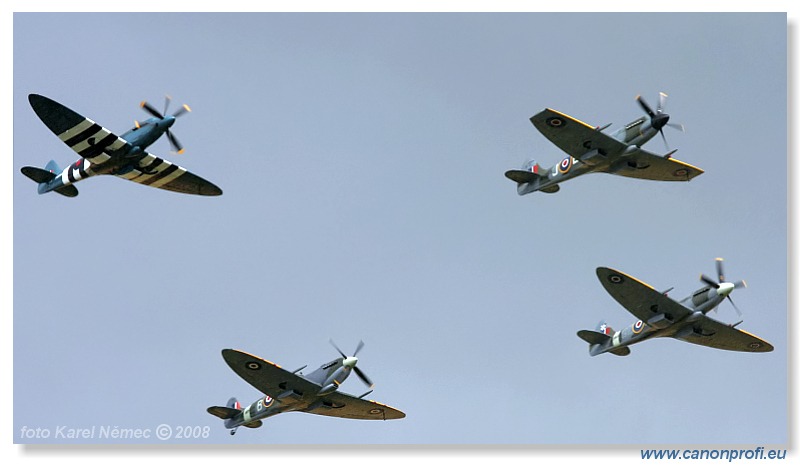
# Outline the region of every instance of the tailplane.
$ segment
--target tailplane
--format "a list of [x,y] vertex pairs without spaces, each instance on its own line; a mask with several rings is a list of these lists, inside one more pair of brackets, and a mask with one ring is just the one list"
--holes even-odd
[[[529,160],[519,169],[513,169],[505,172],[505,176],[509,179],[517,183],[518,194],[522,195],[537,190],[548,193],[554,193],[561,188],[556,184],[543,188],[539,188],[539,184],[547,180],[547,170],[543,168],[533,160]],[[525,184],[531,184],[533,189],[529,186]]]
[[61,173],[61,169],[55,161],[51,160],[44,169],[31,166],[26,166],[21,168],[21,172],[30,179],[39,184],[38,189],[39,194],[43,194],[47,192],[54,191],[68,197],[74,197],[78,195],[78,191],[76,187],[72,185],[64,185],[59,182],[60,186],[53,186],[53,182]]
[[[231,397],[225,406],[212,406],[207,408],[207,412],[222,419],[225,423],[225,427],[231,429],[231,435],[234,435],[236,431],[236,427],[231,427],[231,420],[241,413],[242,413],[242,406],[235,397]],[[259,423],[260,427],[260,421],[253,421]],[[250,425],[246,425],[247,427],[251,427]]]
[[595,356],[606,351],[618,356],[626,356],[630,354],[630,349],[626,346],[608,349],[606,349],[608,344],[612,339],[615,332],[605,321],[601,321],[594,331],[590,330],[582,330],[577,332],[578,336],[589,344],[589,351],[591,356]]

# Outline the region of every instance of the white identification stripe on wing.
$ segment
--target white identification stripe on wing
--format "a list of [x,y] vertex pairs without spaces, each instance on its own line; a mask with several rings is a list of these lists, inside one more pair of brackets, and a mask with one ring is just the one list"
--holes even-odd
[[58,135],[59,138],[63,141],[67,140],[73,136],[85,130],[96,123],[90,119],[86,118],[80,123]]
[[92,163],[96,164],[100,164],[104,162],[105,162],[111,158],[110,156],[103,152],[100,153],[100,154],[96,156],[89,159]]
[[60,176],[62,183],[65,185],[71,184],[71,180],[70,182],[68,175],[71,169],[71,167],[66,167],[62,172]]
[[109,148],[113,151],[119,150],[121,148],[126,144],[126,141],[119,137],[117,137],[117,138],[114,142],[107,146],[107,148]]
[[[73,145],[71,148],[75,151],[79,153],[84,150],[90,147],[95,143],[99,142],[104,138],[111,134],[110,131],[103,127],[101,127],[98,131],[85,139]],[[92,144],[90,144],[89,140],[92,140]]]
[[118,175],[120,177],[130,180],[137,177],[143,173],[138,170],[134,169],[132,169],[132,170],[124,174]]
[[167,183],[172,181],[187,172],[185,169],[179,166],[177,167],[179,168],[169,175],[149,185],[155,187],[159,187]]
[[144,182],[154,176],[159,174],[168,167],[172,165],[171,163],[163,160],[160,164],[150,171],[154,171],[156,173],[148,173],[140,172],[142,173],[141,177],[135,178],[137,179],[131,180],[140,183]]
[[139,161],[139,166],[141,167],[145,167],[154,161],[156,158],[155,156],[149,153],[145,153],[147,154]]

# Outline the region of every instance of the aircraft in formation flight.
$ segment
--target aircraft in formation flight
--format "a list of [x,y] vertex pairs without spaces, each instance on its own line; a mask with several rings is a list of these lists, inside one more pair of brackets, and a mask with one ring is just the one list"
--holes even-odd
[[[244,409],[235,397],[229,400],[226,406],[213,406],[208,408],[207,412],[224,420],[225,428],[231,429],[230,434],[234,435],[238,427],[258,428],[263,424],[262,419],[286,412],[297,411],[320,415],[353,419],[374,420],[400,419],[405,417],[404,413],[387,405],[362,398],[372,392],[372,382],[356,365],[358,361],[357,355],[364,345],[363,340],[359,343],[353,355],[348,357],[330,340],[341,356],[323,365],[308,375],[300,373],[305,366],[290,372],[271,362],[239,350],[227,349],[222,350],[222,356],[234,372],[265,395]],[[339,391],[339,387],[353,371],[371,389],[358,397]]]
[[537,191],[552,193],[559,191],[560,183],[584,174],[599,172],[649,180],[668,181],[688,181],[703,173],[701,169],[672,158],[675,149],[662,156],[641,149],[642,145],[659,133],[667,144],[662,128],[669,126],[684,130],[681,125],[669,123],[669,115],[663,112],[667,95],[661,92],[656,112],[638,95],[636,100],[649,117],[640,117],[610,135],[602,132],[611,125],[595,127],[555,110],[547,108],[529,119],[534,126],[554,144],[568,154],[560,163],[546,170],[533,160],[526,162],[521,169],[507,170],[504,176],[517,183],[517,194],[523,195]]
[[580,338],[589,343],[589,351],[591,356],[607,353],[623,356],[630,354],[630,345],[656,337],[670,337],[690,343],[726,350],[748,352],[770,352],[774,349],[771,344],[754,335],[736,328],[742,321],[732,324],[726,324],[708,317],[709,311],[714,310],[727,298],[741,318],[741,313],[730,296],[732,290],[747,286],[744,281],[730,282],[725,280],[722,258],[716,258],[718,281],[702,274],[700,278],[706,285],[679,302],[666,296],[671,289],[661,292],[629,275],[603,266],[596,269],[597,276],[608,293],[639,320],[630,326],[616,332],[602,320],[595,330],[582,330],[576,333]]
[[180,154],[183,150],[177,139],[170,130],[176,118],[191,110],[185,105],[171,115],[166,114],[171,99],[167,96],[163,113],[159,112],[145,101],[140,104],[153,117],[135,126],[121,136],[117,136],[93,121],[46,97],[30,93],[29,101],[33,109],[42,122],[68,146],[80,155],[80,159],[62,171],[53,159],[43,169],[30,166],[23,167],[20,172],[39,184],[38,189],[39,195],[53,191],[68,197],[75,197],[79,193],[74,183],[92,176],[109,174],[145,185],[178,192],[208,196],[222,195],[221,189],[212,183],[189,172],[184,168],[149,153],[146,149],[165,133],[174,151]]

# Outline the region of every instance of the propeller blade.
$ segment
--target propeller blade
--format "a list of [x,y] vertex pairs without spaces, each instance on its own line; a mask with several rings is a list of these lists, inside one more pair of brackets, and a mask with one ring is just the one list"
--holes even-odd
[[727,298],[733,306],[737,313],[739,317],[742,317],[742,313],[739,309],[735,304],[729,294],[727,297]]
[[182,154],[183,152],[183,148],[177,139],[172,133],[170,130],[167,130],[166,133],[168,139],[175,153]]
[[371,389],[374,385],[370,379],[366,376],[363,371],[356,366],[354,366],[353,369],[358,377]]
[[724,272],[722,262],[723,264],[723,259],[721,258],[716,258],[716,268],[719,281],[721,283],[725,282]]
[[657,113],[662,113],[665,107],[666,102],[667,94],[660,92],[659,95],[659,102],[657,108]]
[[720,284],[716,282],[703,274],[701,274],[700,279],[702,281],[710,286],[714,288],[719,288]]
[[663,131],[663,129],[659,129],[659,133],[660,133],[665,144],[667,151],[671,150],[670,149]]
[[356,350],[354,352],[353,356],[356,356],[358,353],[363,347],[364,346],[364,342],[362,341],[361,340],[357,346]]
[[331,344],[339,353],[343,358],[347,358],[347,357],[341,349],[336,345],[332,339],[329,340]]
[[188,105],[184,104],[183,106],[176,111],[173,115],[173,117],[178,117],[184,114],[184,113],[191,112],[191,108]]
[[163,120],[164,116],[148,103],[145,101],[141,101],[140,105],[144,110],[153,116]]
[[742,280],[734,283],[734,289],[742,288],[746,288],[747,286],[746,282],[743,280]]
[[652,109],[649,106],[640,95],[636,97],[637,101],[642,108],[651,118],[656,116]]
[[172,99],[171,96],[167,95],[165,95],[165,101],[163,115],[167,115],[168,108],[170,104]]
[[681,132],[685,132],[685,130],[684,125],[675,123],[667,123],[666,125],[673,128],[680,130]]

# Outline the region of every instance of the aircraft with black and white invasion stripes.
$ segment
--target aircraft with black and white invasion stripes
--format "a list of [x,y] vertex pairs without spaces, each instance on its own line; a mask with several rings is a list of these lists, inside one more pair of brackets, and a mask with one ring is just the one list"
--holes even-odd
[[42,122],[68,146],[82,157],[63,171],[53,159],[43,168],[25,166],[20,171],[29,178],[38,183],[38,193],[42,194],[53,191],[68,197],[75,197],[79,193],[74,183],[96,175],[112,175],[144,185],[183,193],[210,196],[222,195],[222,190],[211,182],[189,172],[185,168],[149,153],[146,149],[165,134],[175,152],[180,153],[184,151],[177,139],[169,130],[177,117],[189,111],[189,107],[185,105],[171,115],[167,115],[170,98],[166,99],[163,114],[146,102],[140,104],[152,117],[119,136],[61,104],[41,95],[29,94],[29,101],[33,109]]
[[716,258],[718,281],[701,274],[700,279],[706,285],[680,301],[675,301],[666,295],[671,289],[661,292],[629,275],[607,267],[599,267],[596,271],[598,278],[609,294],[639,320],[633,324],[619,331],[614,331],[605,321],[601,321],[595,330],[580,330],[577,335],[589,344],[589,352],[591,356],[608,353],[620,356],[630,355],[630,345],[658,337],[669,337],[690,343],[725,350],[747,352],[770,352],[774,349],[771,344],[752,334],[736,328],[742,321],[730,325],[711,318],[706,314],[715,309],[727,298],[741,318],[741,313],[730,296],[733,290],[746,287],[745,281],[729,282],[725,279],[722,259]]
[[659,103],[655,112],[639,95],[636,99],[647,115],[635,120],[609,135],[602,132],[611,125],[593,126],[558,111],[547,108],[530,118],[533,125],[548,139],[568,155],[561,162],[546,170],[533,160],[526,161],[522,168],[505,171],[505,176],[517,184],[517,191],[520,196],[534,192],[554,193],[560,190],[560,183],[587,173],[606,173],[641,179],[663,181],[687,181],[704,173],[702,169],[672,158],[675,149],[662,156],[642,149],[642,145],[660,133],[666,144],[663,128],[668,126],[683,130],[683,125],[669,123],[670,117],[664,110],[667,94],[660,93]]
[[[372,392],[372,382],[356,365],[359,360],[356,356],[364,345],[363,341],[359,343],[352,356],[348,356],[331,342],[341,356],[323,365],[306,376],[301,373],[305,366],[290,372],[274,363],[239,350],[229,349],[222,350],[222,356],[234,372],[265,395],[244,408],[234,396],[225,406],[214,406],[207,408],[207,412],[222,419],[233,436],[239,427],[257,428],[263,425],[263,419],[286,412],[300,412],[342,418],[368,420],[388,420],[405,418],[404,413],[387,405],[363,398]],[[339,388],[352,371],[371,389],[358,397],[340,391]]]

